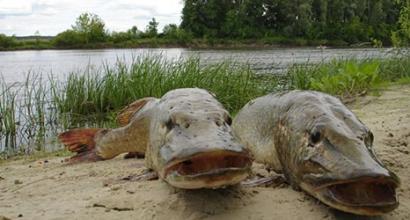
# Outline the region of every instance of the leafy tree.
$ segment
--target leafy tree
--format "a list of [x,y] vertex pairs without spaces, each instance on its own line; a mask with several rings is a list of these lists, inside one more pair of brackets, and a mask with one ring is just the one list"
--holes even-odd
[[74,47],[82,45],[86,43],[86,36],[82,33],[72,30],[67,30],[63,32],[58,34],[53,40],[53,44],[58,47]]
[[170,38],[176,38],[179,30],[178,31],[178,26],[175,24],[169,24],[165,26],[164,27],[162,32],[165,37]]
[[17,42],[14,36],[9,37],[3,34],[0,34],[0,48],[11,48],[17,45]]
[[34,34],[36,46],[37,45],[41,44],[40,43],[40,37],[41,35],[39,31],[40,30],[36,30]]
[[148,24],[146,28],[145,35],[148,37],[156,37],[158,34],[158,27],[159,23],[157,22],[155,18],[152,18],[152,19]]
[[164,38],[169,39],[177,40],[178,43],[183,44],[189,43],[192,39],[192,38],[191,34],[180,28],[175,24],[170,24],[165,26],[164,26],[163,30],[162,35]]
[[141,33],[142,32],[138,30],[137,26],[132,26],[132,28],[127,31],[127,32],[135,38],[137,38]]
[[104,42],[107,38],[107,33],[105,29],[105,25],[101,18],[98,15],[90,13],[82,13],[76,20],[75,25],[72,26],[72,29],[76,32],[80,33],[81,35],[85,37],[85,43],[93,43]]
[[404,0],[400,2],[403,5],[400,13],[399,22],[399,29],[392,34],[392,40],[395,46],[409,46],[410,44],[410,0]]

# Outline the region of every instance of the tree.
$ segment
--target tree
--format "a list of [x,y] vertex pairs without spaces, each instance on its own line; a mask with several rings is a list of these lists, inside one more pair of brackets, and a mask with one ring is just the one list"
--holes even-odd
[[58,34],[53,40],[53,44],[58,47],[64,47],[62,48],[73,47],[77,47],[82,45],[86,43],[86,38],[83,33],[80,33],[76,31],[72,30],[67,30],[63,32]]
[[162,32],[165,37],[170,38],[176,38],[179,30],[178,31],[178,26],[175,24],[169,24],[165,26],[164,27]]
[[146,29],[145,33],[147,37],[156,37],[158,34],[158,27],[159,23],[157,22],[155,18],[152,18],[152,19],[148,24],[146,28]]
[[132,28],[128,30],[128,33],[132,35],[132,36],[136,38],[139,34],[140,36],[141,31],[138,30],[137,26],[132,26]]
[[105,29],[105,25],[101,18],[98,15],[90,13],[82,13],[76,20],[75,25],[71,26],[74,31],[79,33],[85,36],[85,41],[88,45],[88,43],[93,43],[104,42],[107,38],[107,33]]
[[39,30],[36,30],[34,34],[35,40],[36,45],[38,46],[40,43],[40,35],[41,37]]
[[5,35],[0,33],[0,48],[9,48],[13,47],[17,45],[17,42],[14,36],[9,37]]
[[397,46],[409,46],[410,44],[410,1],[408,0],[407,0],[400,13],[399,22],[399,26],[398,30],[393,32],[392,35],[392,40],[394,45]]

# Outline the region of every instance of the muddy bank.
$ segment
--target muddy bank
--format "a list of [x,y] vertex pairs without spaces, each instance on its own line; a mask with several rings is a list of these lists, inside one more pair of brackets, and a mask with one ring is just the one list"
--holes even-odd
[[[95,163],[68,166],[61,162],[65,158],[49,158],[31,162],[22,160],[6,162],[0,165],[0,215],[12,219],[160,219],[322,219],[373,219],[348,214],[331,209],[304,193],[295,191],[279,179],[273,186],[249,188],[239,186],[218,190],[207,190],[187,191],[174,189],[160,180],[148,181],[135,181],[132,177],[144,171],[143,159],[124,160],[120,157],[112,160]],[[398,191],[400,202],[399,208],[389,214],[374,219],[410,219],[410,187],[407,183],[410,179],[410,157],[409,153],[410,135],[410,86],[396,86],[385,90],[379,97],[366,96],[349,105],[362,121],[372,129],[375,137],[375,149],[381,160],[400,176],[403,185]],[[269,175],[260,165],[255,164],[254,171],[265,175]]]

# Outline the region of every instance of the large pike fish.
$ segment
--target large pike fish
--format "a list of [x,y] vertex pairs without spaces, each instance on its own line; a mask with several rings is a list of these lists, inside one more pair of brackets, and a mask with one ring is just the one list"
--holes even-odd
[[236,116],[232,125],[234,133],[251,152],[257,162],[266,164],[279,173],[283,173],[288,182],[295,188],[300,188],[329,206],[343,211],[363,215],[379,215],[391,211],[397,207],[399,203],[396,197],[396,189],[399,185],[399,178],[385,167],[377,158],[373,149],[373,134],[339,99],[323,93],[310,91],[291,91],[282,93],[272,94],[261,97],[249,102]]
[[87,161],[94,161],[110,159],[122,153],[144,153],[146,166],[158,173],[160,177],[171,185],[180,188],[192,189],[199,188],[216,188],[236,184],[247,177],[252,162],[248,152],[233,136],[230,125],[232,121],[230,115],[216,99],[207,90],[193,88],[172,90],[159,99],[155,98],[146,98],[138,100],[131,104],[122,111],[117,118],[119,123],[122,127],[114,129],[76,129],[65,132],[59,135],[59,139],[71,151],[79,153],[69,160],[73,163]]

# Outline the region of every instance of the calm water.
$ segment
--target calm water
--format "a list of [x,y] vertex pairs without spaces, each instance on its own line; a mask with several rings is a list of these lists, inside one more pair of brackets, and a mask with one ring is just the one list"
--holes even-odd
[[132,59],[141,55],[162,55],[170,60],[192,56],[198,56],[203,64],[219,62],[225,60],[232,60],[239,63],[248,63],[252,69],[262,73],[271,73],[279,72],[291,64],[308,62],[315,63],[336,58],[343,58],[354,57],[359,58],[380,57],[384,57],[389,53],[390,49],[328,49],[304,48],[245,50],[194,50],[177,48],[175,49],[115,49],[93,50],[59,50],[25,51],[0,52],[0,74],[2,74],[6,82],[24,81],[23,80],[27,72],[46,73],[51,73],[58,78],[63,78],[68,72],[80,72],[88,67],[96,68],[100,68],[102,64],[114,64],[118,59],[130,63]]

